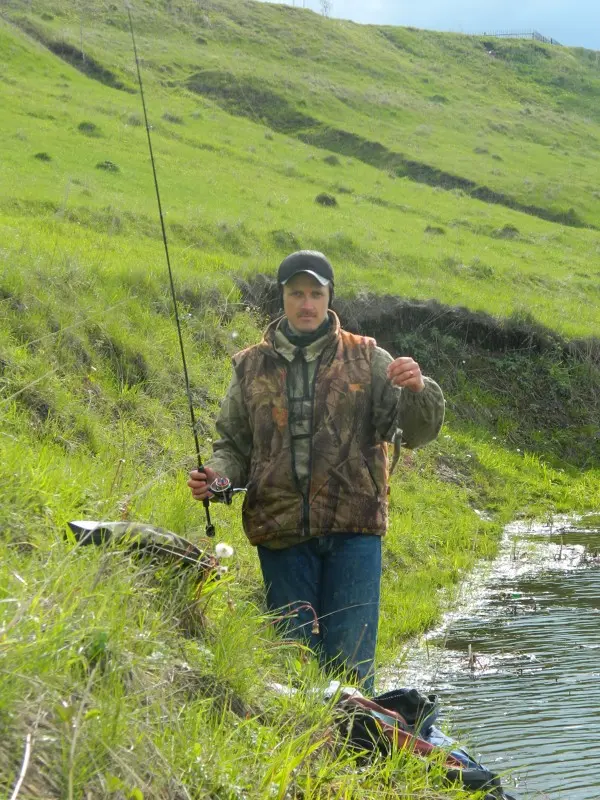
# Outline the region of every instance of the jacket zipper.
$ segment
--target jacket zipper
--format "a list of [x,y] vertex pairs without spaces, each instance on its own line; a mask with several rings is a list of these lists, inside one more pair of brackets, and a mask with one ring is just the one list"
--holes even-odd
[[[311,433],[309,442],[307,490],[303,493],[296,469],[296,457],[294,439],[292,432],[289,411],[292,407],[292,401],[290,385],[291,381],[291,365],[286,365],[286,389],[288,408],[288,427],[291,445],[292,470],[297,489],[303,500],[302,505],[302,535],[310,538],[310,511],[309,496],[312,477],[313,435],[314,410],[316,381],[323,354],[322,352],[316,362],[315,370],[312,382],[312,396],[310,406],[310,416],[309,429]],[[303,355],[303,391],[306,391],[308,380],[308,366]]]
[[312,385],[312,395],[310,407],[310,422],[309,426],[310,432],[308,463],[309,463],[307,487],[306,495],[304,495],[303,512],[303,531],[305,536],[310,537],[310,512],[309,497],[312,480],[312,460],[313,456],[314,420],[314,411],[316,395],[316,382],[324,351],[322,351],[316,362]]
[[292,416],[291,412],[293,407],[290,385],[292,376],[290,365],[286,364],[285,366],[286,376],[286,393],[288,412],[288,429],[290,440],[291,466],[297,490],[300,492],[300,482],[296,471],[295,446],[295,442],[292,430]]

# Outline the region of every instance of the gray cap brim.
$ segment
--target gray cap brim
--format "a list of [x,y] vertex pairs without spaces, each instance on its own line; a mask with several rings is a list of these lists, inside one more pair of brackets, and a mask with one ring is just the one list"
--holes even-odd
[[324,278],[315,272],[311,270],[305,269],[298,269],[293,275],[289,276],[286,280],[281,282],[281,285],[286,285],[289,281],[292,278],[296,275],[302,273],[308,274],[315,278],[322,286],[330,285],[330,281],[328,279]]

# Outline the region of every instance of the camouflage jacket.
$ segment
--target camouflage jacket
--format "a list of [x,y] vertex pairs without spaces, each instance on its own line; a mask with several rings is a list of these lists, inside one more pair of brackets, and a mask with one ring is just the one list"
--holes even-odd
[[386,442],[391,442],[399,429],[406,447],[419,447],[436,437],[444,417],[444,399],[436,383],[426,377],[424,392],[416,393],[392,387],[385,374],[392,357],[367,337],[358,337],[341,330],[337,316],[330,311],[332,324],[327,334],[303,350],[292,345],[281,330],[281,319],[269,326],[262,342],[234,356],[234,374],[217,422],[218,439],[208,466],[229,477],[236,486],[249,485],[243,512],[244,527],[251,542],[272,547],[290,546],[309,536],[336,532],[385,533],[387,518],[387,473]]

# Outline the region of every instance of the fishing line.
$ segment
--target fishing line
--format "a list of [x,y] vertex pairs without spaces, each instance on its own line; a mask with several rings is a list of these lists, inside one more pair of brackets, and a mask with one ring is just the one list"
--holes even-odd
[[17,391],[5,398],[1,398],[0,401],[1,404],[7,404],[21,394],[30,388],[43,380],[58,371],[59,365],[51,369],[39,377],[30,382]]
[[[20,344],[15,346],[15,349],[27,348],[33,345],[54,337],[58,337],[65,332],[71,330],[84,324],[98,314],[106,314],[131,301],[133,298],[129,297],[113,305],[95,311],[91,311],[87,316],[81,317],[78,321],[63,327],[56,331],[44,335],[36,339],[28,340]],[[84,313],[89,310],[90,307],[82,312]]]
[[[203,467],[192,396],[191,392],[180,319],[169,252],[165,225],[154,157],[142,79],[136,43],[133,22],[130,5],[127,1],[125,4],[127,11],[142,105],[147,136],[147,140],[154,182],[165,254],[167,263],[170,287],[172,298],[184,376],[185,388],[190,414],[195,447],[198,472],[204,472]],[[215,536],[215,528],[211,521],[208,499],[203,499],[206,518],[206,535],[210,537]]]

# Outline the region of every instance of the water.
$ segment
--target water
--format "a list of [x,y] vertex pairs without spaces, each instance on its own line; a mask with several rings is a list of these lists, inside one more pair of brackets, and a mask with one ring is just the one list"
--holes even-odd
[[445,720],[487,767],[507,776],[507,784],[520,800],[600,800],[600,516],[555,520],[547,525],[527,526],[515,523],[506,529],[501,552],[489,571],[466,585],[460,612],[449,615],[440,629],[429,636],[424,648],[411,648],[393,675],[389,675],[389,684],[411,686],[440,694]]

